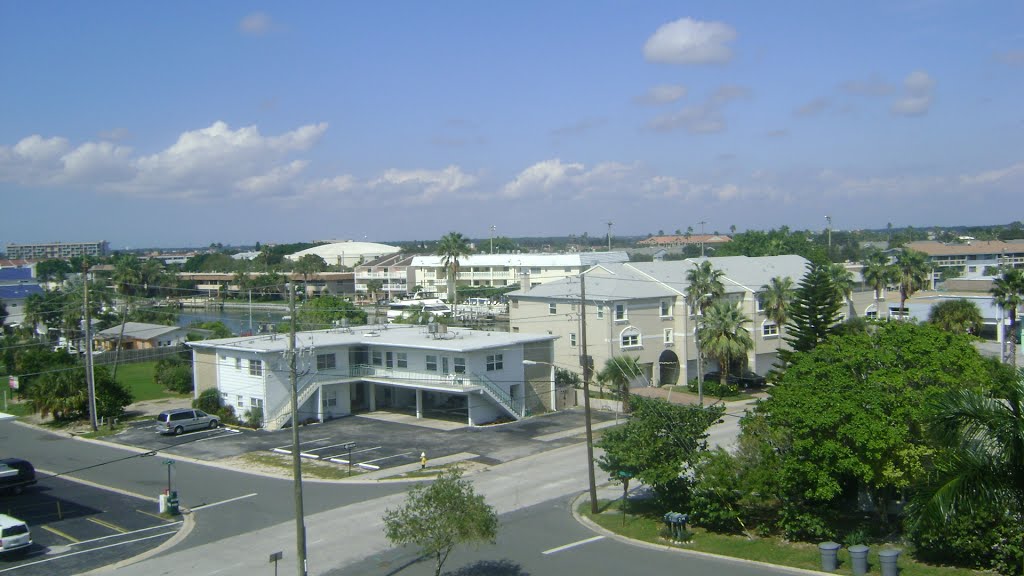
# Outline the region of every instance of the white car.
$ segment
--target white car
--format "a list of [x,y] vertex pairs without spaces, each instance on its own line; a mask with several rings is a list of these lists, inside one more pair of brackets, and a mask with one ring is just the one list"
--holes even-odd
[[10,516],[0,514],[0,553],[6,554],[18,551],[26,551],[32,544],[30,530],[27,523]]

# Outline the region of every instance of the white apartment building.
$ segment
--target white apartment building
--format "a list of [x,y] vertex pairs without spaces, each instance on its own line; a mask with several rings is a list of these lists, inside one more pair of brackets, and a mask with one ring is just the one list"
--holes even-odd
[[[465,420],[468,425],[486,424],[503,418],[516,419],[573,405],[573,390],[556,390],[552,365],[554,336],[546,334],[506,333],[447,328],[443,325],[415,326],[394,325],[386,327],[359,327],[303,332],[297,334],[298,421],[321,421],[365,411],[386,410],[414,413],[418,417],[437,415]],[[224,403],[232,405],[239,417],[256,407],[262,411],[266,429],[277,429],[291,422],[289,344],[288,336],[274,334],[192,342],[196,398],[204,389],[217,388]]]
[[934,278],[939,279],[942,269],[948,269],[958,273],[960,277],[970,279],[991,276],[993,270],[1002,267],[1024,267],[1024,241],[984,241],[970,240],[963,243],[947,244],[935,241],[920,241],[907,243],[906,248],[925,253],[934,269]]

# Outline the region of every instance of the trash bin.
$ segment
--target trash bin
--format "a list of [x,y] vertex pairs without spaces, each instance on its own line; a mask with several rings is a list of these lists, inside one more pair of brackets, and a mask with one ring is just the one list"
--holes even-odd
[[864,576],[868,570],[868,559],[869,547],[865,545],[855,545],[848,548],[851,560],[853,574],[856,576]]
[[898,569],[897,562],[901,551],[897,549],[887,549],[879,552],[879,560],[882,576],[898,576],[899,571]]
[[167,502],[167,513],[171,515],[179,515],[179,503],[178,496],[176,491],[170,491],[167,497],[166,504]]
[[835,571],[837,567],[837,553],[841,545],[835,542],[823,542],[818,545],[821,558],[822,570],[829,572]]

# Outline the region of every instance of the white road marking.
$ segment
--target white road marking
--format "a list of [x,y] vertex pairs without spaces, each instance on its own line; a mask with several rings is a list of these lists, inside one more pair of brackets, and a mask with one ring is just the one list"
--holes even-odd
[[[369,448],[359,450],[355,450],[351,451],[351,454],[357,454],[362,452],[366,452],[376,450],[381,448],[381,446]],[[333,459],[342,456],[348,456],[349,452],[344,453],[330,456],[324,456],[323,459]]]
[[[310,440],[300,443],[300,446],[307,444],[324,441],[331,439],[328,437],[314,440]],[[279,449],[290,448],[291,444],[287,444],[274,449],[275,450]]]
[[78,555],[123,545],[130,544],[156,538],[172,535],[177,531],[170,531],[172,532],[163,533],[132,540],[117,543],[104,546],[61,555],[46,559],[28,563],[0,570],[0,573],[8,572],[31,566],[62,559]]
[[191,443],[197,443],[212,440],[218,439],[227,436],[231,436],[236,435],[242,432],[235,430],[221,429],[223,430],[215,435],[211,435],[205,438],[204,438],[190,442]]
[[173,523],[157,525],[125,533],[114,534],[83,541],[75,542],[68,545],[68,547],[76,546],[113,538],[121,537],[162,528],[166,528],[174,525],[182,524],[183,521],[178,521]]
[[601,540],[605,537],[603,536],[596,536],[551,549],[542,552],[543,555],[548,555],[556,553],[582,545]]
[[208,504],[204,504],[197,506],[191,508],[192,511],[203,510],[217,506],[256,496],[258,493],[252,493],[221,501]]
[[393,455],[366,461],[359,464],[360,466],[364,464],[369,464],[371,463],[398,457],[405,456],[415,453],[413,452],[407,452],[405,453],[397,454]]

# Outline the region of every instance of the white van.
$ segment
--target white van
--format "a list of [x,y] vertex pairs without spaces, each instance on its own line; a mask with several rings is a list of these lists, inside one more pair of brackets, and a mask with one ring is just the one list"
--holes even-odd
[[6,554],[17,551],[26,551],[32,544],[30,530],[27,523],[7,515],[0,514],[0,553]]

